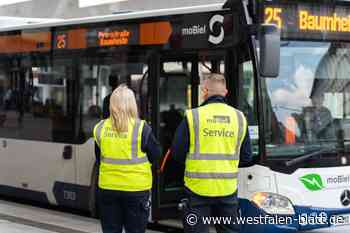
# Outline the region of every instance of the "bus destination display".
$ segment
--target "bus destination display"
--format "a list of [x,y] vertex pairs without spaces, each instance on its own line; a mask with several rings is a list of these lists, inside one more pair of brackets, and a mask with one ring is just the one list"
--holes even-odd
[[133,45],[138,43],[138,29],[136,25],[129,25],[131,26],[117,27],[113,27],[108,30],[107,32],[105,28],[103,28],[98,30],[97,32],[98,46],[112,46],[129,45]]
[[296,39],[334,40],[345,41],[350,41],[350,6],[340,5],[335,5],[315,3],[266,3],[264,6],[263,18],[265,23],[277,25],[281,30],[282,38]]

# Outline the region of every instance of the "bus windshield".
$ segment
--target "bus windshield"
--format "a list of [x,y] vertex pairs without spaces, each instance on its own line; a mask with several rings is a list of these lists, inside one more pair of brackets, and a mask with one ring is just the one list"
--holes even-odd
[[341,149],[348,151],[347,142],[350,138],[350,44],[337,42],[319,42],[283,41],[281,45],[281,52],[280,75],[275,79],[266,79],[262,80],[264,110],[266,153],[267,157],[282,156],[301,156],[311,152],[328,148]]

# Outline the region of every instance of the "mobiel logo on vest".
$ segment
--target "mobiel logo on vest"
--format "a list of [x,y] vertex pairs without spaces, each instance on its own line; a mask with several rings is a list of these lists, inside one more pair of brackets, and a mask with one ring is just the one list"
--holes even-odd
[[[227,131],[224,127],[220,130],[214,130],[206,128],[203,129],[203,134],[204,136],[217,137],[234,137],[234,131],[228,130]],[[223,116],[215,115],[217,116],[213,116],[213,118],[209,119],[206,120],[208,124],[214,124],[218,123],[223,124],[229,124],[231,121],[229,116]]]
[[207,119],[207,123],[211,124],[214,123],[224,123],[229,124],[230,122],[230,117],[228,116],[222,116],[216,115],[215,117],[214,115],[212,119]]

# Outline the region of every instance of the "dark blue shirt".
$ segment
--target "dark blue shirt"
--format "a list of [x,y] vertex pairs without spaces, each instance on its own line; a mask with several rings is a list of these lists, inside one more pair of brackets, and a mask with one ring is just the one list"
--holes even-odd
[[[176,161],[181,163],[185,163],[187,154],[189,151],[190,142],[189,141],[190,136],[189,135],[189,127],[186,118],[184,118],[178,127],[175,134],[171,150],[172,158]],[[239,167],[250,166],[252,161],[252,155],[250,139],[248,129],[241,146]],[[201,106],[213,103],[225,103],[225,98],[221,96],[212,96],[205,101]]]
[[[161,151],[159,142],[156,139],[152,132],[152,130],[150,126],[146,123],[145,123],[142,131],[141,148],[142,152],[146,153],[149,161],[153,164],[159,161],[161,156]],[[95,143],[95,151],[96,161],[98,165],[100,162],[100,149],[96,142]]]

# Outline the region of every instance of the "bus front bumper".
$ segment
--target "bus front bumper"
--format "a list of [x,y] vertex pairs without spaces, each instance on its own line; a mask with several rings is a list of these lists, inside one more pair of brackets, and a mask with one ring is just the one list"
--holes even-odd
[[[322,228],[333,227],[343,225],[350,225],[350,208],[342,209],[319,208],[300,206],[294,206],[295,211],[295,215],[291,216],[275,215],[269,215],[261,209],[248,200],[240,198],[239,203],[241,214],[241,218],[245,219],[245,223],[240,225],[240,233],[253,233],[257,232],[262,233],[298,233],[296,232]],[[250,221],[246,221],[250,219]]]

